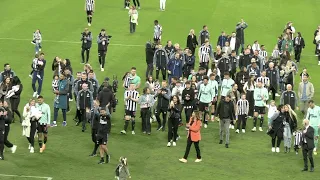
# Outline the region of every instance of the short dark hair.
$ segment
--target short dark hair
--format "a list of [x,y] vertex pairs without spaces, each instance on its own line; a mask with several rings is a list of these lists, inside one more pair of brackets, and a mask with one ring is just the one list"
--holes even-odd
[[204,81],[204,79],[209,80],[209,78],[206,74],[203,78]]
[[7,65],[11,65],[9,63],[5,63],[4,66],[5,68]]
[[42,51],[40,54],[41,55],[45,55]]
[[231,53],[236,53],[236,51],[234,50],[232,50]]
[[44,96],[40,95],[36,98],[39,99],[43,99],[43,97]]
[[224,75],[226,75],[230,76],[230,73],[229,72],[225,72]]
[[136,70],[136,67],[131,67],[131,70]]
[[82,74],[82,72],[78,72],[75,74]]
[[190,81],[186,81],[185,84],[191,84],[191,82]]
[[225,96],[231,98],[231,95],[227,95]]
[[93,70],[90,70],[89,73],[94,73]]
[[309,99],[308,104],[314,104],[314,100],[310,100]]
[[155,20],[154,23],[158,23],[158,20]]
[[207,25],[203,25],[203,28],[207,27]]

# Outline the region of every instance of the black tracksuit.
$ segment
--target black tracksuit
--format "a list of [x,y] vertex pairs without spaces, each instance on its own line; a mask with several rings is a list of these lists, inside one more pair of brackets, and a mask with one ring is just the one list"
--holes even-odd
[[79,110],[80,114],[79,122],[78,123],[82,122],[82,130],[84,131],[86,129],[85,127],[87,119],[87,110],[91,110],[93,107],[93,98],[92,93],[88,90],[80,90],[77,97],[77,109]]
[[13,144],[8,140],[8,136],[10,131],[10,125],[12,121],[12,113],[8,108],[4,108],[7,113],[6,117],[5,118],[5,128],[4,141],[4,145],[8,147],[8,148],[12,148],[13,146]]
[[269,79],[270,82],[269,91],[271,90],[272,92],[272,99],[275,100],[275,95],[277,92],[277,87],[279,82],[278,81],[278,70],[274,68],[271,70],[269,67],[266,71],[266,74]]
[[[81,33],[82,36],[80,40],[82,41],[82,49],[81,51],[82,63],[88,63],[89,59],[90,49],[92,45],[92,35],[90,31],[87,33],[85,32]],[[84,54],[86,51],[86,59],[85,61]]]
[[195,64],[195,56],[191,55],[192,56],[185,55],[185,64],[183,70],[183,77],[184,77],[188,78],[191,72],[192,69],[193,71]]
[[92,95],[93,93],[93,99],[96,99],[97,98],[99,85],[98,80],[97,80],[93,78],[92,79],[88,79],[88,81],[90,81],[92,85],[93,89]]
[[[0,115],[0,160],[3,160],[4,159],[3,155],[4,145],[5,127],[5,121],[6,117],[4,115]],[[0,112],[3,113],[5,112],[4,108],[0,107]]]
[[[98,50],[99,64],[100,64],[103,69],[104,67],[106,58],[108,43],[109,45],[109,38],[112,36],[109,36],[105,34],[106,35],[101,35],[101,32],[98,36],[98,42],[97,40],[98,44]],[[101,39],[105,38],[105,40],[103,40]]]
[[232,79],[235,79],[236,72],[238,67],[238,61],[237,57],[231,56],[229,57],[231,65],[230,75]]
[[[191,89],[187,89],[185,88],[182,93],[182,97],[184,104],[183,103],[185,110],[186,123],[189,123],[190,118],[192,114],[194,105],[194,100],[195,96],[194,89],[190,88]],[[188,100],[186,99],[189,98]]]
[[153,48],[151,43],[149,41],[146,45],[146,50],[145,48],[146,56],[146,62],[147,66],[146,75],[146,79],[150,76],[154,75],[153,74],[153,59],[155,51],[155,49]]
[[161,48],[159,49],[157,49],[154,54],[153,63],[155,65],[156,69],[156,79],[159,79],[159,73],[161,70],[163,80],[166,80],[166,72],[167,66],[169,59],[168,60],[168,55],[165,49]]
[[[219,60],[218,65],[217,65],[220,71],[221,75],[222,75],[226,72],[230,72],[229,71],[231,68],[231,62],[229,58],[223,58]],[[220,77],[222,78],[224,77]]]
[[240,68],[243,67],[248,67],[249,64],[250,66],[252,57],[249,53],[248,55],[244,54],[246,55],[240,56],[239,62],[239,66]]
[[174,107],[170,108],[169,111],[168,128],[168,141],[169,143],[172,139],[173,143],[174,141],[175,143],[178,136],[177,132],[178,131],[179,123],[179,122],[181,118],[181,111],[182,107],[181,104],[175,104]]
[[284,104],[289,104],[293,110],[296,108],[297,100],[298,99],[296,93],[293,91],[284,91],[281,97],[281,103]]

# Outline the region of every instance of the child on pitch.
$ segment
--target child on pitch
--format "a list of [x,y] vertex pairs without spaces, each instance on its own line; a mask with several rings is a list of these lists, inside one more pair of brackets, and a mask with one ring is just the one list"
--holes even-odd
[[42,37],[40,30],[38,28],[33,34],[33,40],[30,42],[35,45],[35,53],[37,54],[41,51],[42,45],[41,47]]
[[294,141],[294,149],[296,153],[297,156],[298,154],[298,152],[301,147],[300,143],[301,145],[302,133],[302,129],[300,129],[294,132],[293,133],[294,138],[295,136]]
[[[97,137],[97,143],[99,144],[100,148],[100,161],[97,163],[100,164],[109,163],[110,161],[110,156],[108,153],[107,145],[108,137],[108,136],[110,132],[111,125],[110,118],[111,120],[111,115],[108,108],[104,109],[101,109],[100,112],[100,117],[98,126]],[[104,159],[106,153],[106,162]]]
[[126,180],[131,178],[128,166],[127,160],[128,159],[124,157],[120,157],[119,162],[120,162],[117,167],[115,171],[116,176],[114,177],[118,180]]

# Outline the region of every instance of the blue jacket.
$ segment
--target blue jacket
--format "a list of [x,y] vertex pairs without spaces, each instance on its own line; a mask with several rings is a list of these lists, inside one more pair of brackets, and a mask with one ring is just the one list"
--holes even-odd
[[63,109],[67,109],[67,105],[69,88],[69,83],[67,79],[63,79],[65,80],[59,80],[58,87],[59,95],[58,93],[57,98],[54,102],[54,107],[56,108]]
[[174,76],[178,78],[182,77],[182,72],[183,62],[179,59],[170,59],[167,66],[168,66],[167,68],[170,72],[171,70],[171,72],[170,76]]
[[227,36],[223,36],[221,34],[218,38],[217,45],[219,45],[221,48],[225,46],[225,42],[229,41],[228,40]]

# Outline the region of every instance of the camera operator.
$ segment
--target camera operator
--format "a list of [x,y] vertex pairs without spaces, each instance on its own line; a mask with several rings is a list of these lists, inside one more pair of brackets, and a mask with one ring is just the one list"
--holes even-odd
[[106,58],[107,48],[109,44],[110,39],[112,36],[106,34],[106,30],[105,29],[101,29],[101,32],[99,34],[97,38],[98,48],[98,52],[99,62],[101,70],[102,71],[104,71],[105,61]]
[[[85,63],[87,64],[89,60],[90,49],[92,44],[92,35],[88,28],[86,28],[85,27],[84,32],[81,33],[81,37],[82,36],[80,40],[82,41],[82,49],[81,54],[82,58],[82,62],[81,62],[82,64]],[[84,59],[84,54],[86,51],[86,61],[84,61],[85,57]]]

